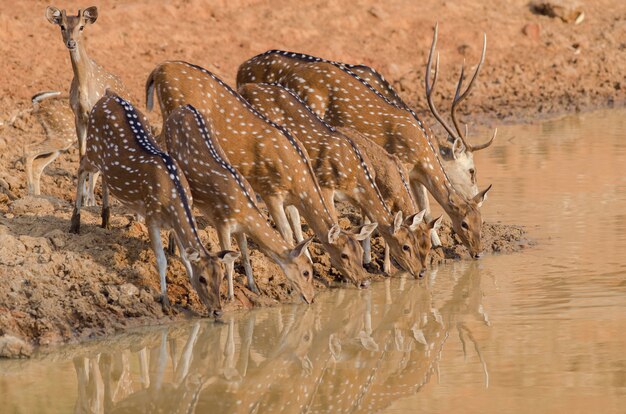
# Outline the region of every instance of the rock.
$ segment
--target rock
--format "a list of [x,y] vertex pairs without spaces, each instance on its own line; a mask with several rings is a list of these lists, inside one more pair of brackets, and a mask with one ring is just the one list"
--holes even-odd
[[582,22],[584,18],[584,12],[578,3],[567,0],[550,0],[546,1],[539,1],[531,3],[530,8],[533,13],[559,19],[566,23],[574,23],[578,24]]
[[29,213],[46,214],[52,214],[55,210],[55,206],[50,198],[50,197],[26,196],[14,201],[10,206],[11,211],[15,214],[21,215]]
[[11,235],[7,234],[0,234],[0,265],[15,266],[23,264],[26,251],[25,246],[17,239]]
[[33,346],[21,339],[14,336],[8,335],[4,335],[0,337],[0,358],[27,358],[31,356],[33,351]]
[[539,24],[535,23],[527,23],[522,29],[522,33],[528,37],[532,40],[536,41],[540,40],[541,33],[541,29]]
[[388,16],[388,14],[376,6],[374,6],[368,9],[368,13],[372,16],[376,18],[382,19],[386,19]]
[[67,233],[62,230],[58,229],[54,229],[46,234],[45,236],[52,244],[55,248],[60,249],[64,247],[65,247],[66,243]]
[[134,284],[130,283],[125,283],[119,287],[119,291],[121,295],[131,296],[135,296],[139,295],[139,290]]

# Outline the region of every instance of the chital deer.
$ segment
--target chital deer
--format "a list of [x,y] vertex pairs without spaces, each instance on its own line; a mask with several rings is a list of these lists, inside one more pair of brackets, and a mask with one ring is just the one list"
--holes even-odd
[[[120,79],[108,72],[88,56],[82,38],[85,27],[96,22],[98,15],[97,7],[93,6],[83,10],[78,10],[77,16],[68,16],[65,11],[48,5],[45,15],[49,22],[60,27],[63,41],[69,51],[74,75],[70,89],[70,105],[74,113],[76,133],[78,138],[80,158],[84,156],[86,149],[86,140],[89,116],[91,109],[105,93],[106,89],[112,89],[122,96],[126,95],[125,88]],[[85,201],[87,205],[95,205],[95,196],[94,192],[97,175],[89,177],[88,192]]]
[[[428,263],[428,256],[433,245],[432,240],[439,237],[431,237],[431,233],[436,232],[442,221],[442,216],[426,222],[423,221],[426,210],[419,211],[411,192],[409,180],[409,173],[398,157],[387,152],[362,134],[351,128],[340,127],[336,129],[355,142],[367,155],[374,173],[377,186],[388,206],[394,211],[402,211],[406,217],[412,218],[410,226],[416,234],[418,241],[418,251],[422,269],[419,275],[423,275]],[[385,263],[387,263],[389,254],[387,246],[385,252]]]
[[[411,166],[410,181],[421,208],[427,206],[427,198],[420,186],[425,186],[450,217],[455,231],[469,250],[471,257],[478,258],[482,251],[481,235],[482,219],[479,209],[490,187],[473,196],[463,194],[456,190],[444,165],[438,149],[431,139],[429,130],[406,105],[400,105],[391,101],[349,69],[344,64],[297,53],[272,50],[251,59],[241,65],[238,71],[237,80],[238,85],[249,83],[277,83],[295,92],[323,119],[334,126],[351,126]],[[459,96],[466,97],[469,89]],[[435,46],[434,41],[430,58]]]
[[[445,140],[439,138],[437,142],[441,159],[445,169],[454,188],[466,197],[475,197],[479,191],[477,183],[476,172],[472,153],[486,148],[490,146],[495,138],[497,130],[493,134],[492,138],[483,144],[471,145],[467,140],[467,125],[463,134],[456,119],[456,108],[469,94],[472,88],[484,61],[486,49],[486,36],[485,36],[480,60],[467,88],[460,94],[464,77],[464,68],[462,67],[460,76],[452,106],[451,114],[457,133],[452,130],[439,114],[432,100],[432,90],[427,95],[427,100],[433,114],[437,120],[444,128],[448,134]],[[411,111],[398,94],[385,78],[373,68],[363,65],[343,64],[346,68],[372,87],[394,105],[405,108],[407,111]],[[425,194],[426,189],[420,185],[421,198],[429,212],[428,199]],[[435,49],[438,27],[436,27],[431,51]],[[434,81],[432,86],[434,91]]]
[[94,105],[90,116],[85,156],[80,161],[76,203],[71,222],[71,232],[78,233],[80,229],[80,215],[82,195],[87,174],[100,171],[103,176],[103,227],[107,227],[109,219],[109,191],[126,207],[145,218],[160,277],[162,305],[169,307],[166,285],[167,262],[163,249],[160,233],[162,227],[173,229],[183,262],[192,285],[209,312],[217,316],[221,313],[220,286],[223,275],[222,262],[227,264],[235,260],[240,254],[230,251],[222,251],[216,255],[208,252],[200,240],[191,210],[189,191],[187,182],[173,159],[158,148],[150,132],[147,119],[129,103],[112,92],[108,90],[104,97]]
[[[253,292],[258,293],[252,273],[247,246],[246,235],[250,236],[264,253],[277,263],[293,286],[302,296],[307,303],[311,303],[315,294],[312,283],[313,269],[307,257],[303,254],[312,237],[301,242],[292,250],[279,233],[271,227],[266,218],[256,204],[256,195],[246,180],[230,163],[226,155],[201,114],[191,104],[177,109],[170,114],[166,121],[163,132],[169,153],[177,162],[189,183],[195,206],[200,210],[217,230],[222,249],[231,249],[231,234],[234,234],[242,254],[248,285]],[[231,263],[227,268],[229,298],[233,298],[233,267]]]
[[[386,243],[386,248],[402,270],[406,271],[417,277],[422,272],[420,268],[418,238],[415,231],[423,216],[413,215],[403,221],[403,212],[389,207],[376,185],[373,170],[367,157],[351,139],[345,136],[313,113],[297,95],[278,85],[260,84],[245,84],[240,87],[239,93],[258,110],[272,121],[283,126],[305,146],[326,200],[330,200],[329,206],[332,216],[336,216],[332,201],[336,198],[347,200],[362,211],[372,221],[378,223],[378,229]],[[386,261],[385,271],[390,272],[389,261]]]
[[[358,241],[368,236],[375,229],[376,224],[361,226],[356,234],[349,233],[341,229],[330,212],[314,174],[306,151],[288,131],[267,119],[216,76],[205,69],[185,62],[166,62],[157,66],[150,75],[146,84],[148,109],[152,108],[154,90],[156,89],[164,118],[180,105],[190,104],[199,110],[212,127],[212,131],[232,164],[248,181],[252,187],[263,199],[283,238],[292,244],[293,236],[284,208],[293,205],[299,210],[330,256],[331,263],[348,279],[358,286],[365,284],[366,273],[362,266],[363,251]],[[303,241],[299,224],[295,229],[297,240]]]
[[76,140],[76,132],[73,120],[73,115],[68,105],[67,97],[60,97],[60,92],[56,91],[40,92],[32,97],[32,115],[40,122],[45,134],[45,139],[37,143],[26,145],[24,149],[24,162],[26,173],[28,193],[32,195],[40,195],[40,179],[44,169],[62,153],[70,149]]

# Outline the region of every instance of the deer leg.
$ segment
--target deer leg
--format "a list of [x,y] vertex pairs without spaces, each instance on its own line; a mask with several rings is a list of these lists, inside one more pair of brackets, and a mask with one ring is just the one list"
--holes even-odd
[[81,161],[78,174],[78,181],[75,205],[71,220],[70,233],[78,234],[80,231],[80,211],[82,207],[83,196],[84,190],[84,182],[87,178],[88,173],[85,168],[85,163]]
[[167,251],[168,255],[173,256],[176,254],[176,242],[175,235],[173,231],[170,231],[168,238],[168,244]]
[[249,289],[256,294],[259,294],[259,291],[254,280],[253,275],[252,268],[250,263],[250,259],[247,241],[245,233],[237,232],[235,235],[235,237],[241,253],[248,285]]
[[175,231],[170,231],[168,242],[168,249],[169,247],[169,243],[176,243],[180,252],[180,257],[186,269],[186,271],[191,283],[193,272],[193,268],[192,270],[191,264],[186,255],[185,250],[182,244],[174,232]]
[[283,200],[277,197],[267,197],[266,204],[269,213],[273,219],[276,224],[278,230],[282,236],[289,246],[293,246],[293,233],[286,215],[283,205]]
[[[367,238],[362,241],[362,245],[364,253],[363,260],[363,264],[367,264],[371,263],[371,235],[368,235]],[[362,218],[363,225],[364,224],[369,224],[372,222],[371,221],[364,211],[361,212]]]
[[385,246],[384,255],[383,272],[389,275],[391,274],[391,269],[390,250],[389,246],[386,242]]
[[145,347],[138,351],[139,373],[140,380],[142,388],[148,388],[150,385],[150,377],[148,365],[148,358],[147,351]]
[[[302,229],[300,214],[297,208],[292,205],[288,205],[285,209],[288,218],[290,222],[292,228],[294,232],[297,243],[302,242],[300,241],[304,240]],[[308,252],[308,246],[305,250],[305,254],[311,263],[313,262],[309,250]]]
[[148,223],[148,230],[151,243],[156,259],[156,264],[160,279],[161,295],[161,302],[164,312],[169,313],[170,305],[169,299],[167,295],[166,277],[167,261],[163,248],[160,231],[160,227],[154,223]]
[[[228,225],[224,225],[222,226],[218,226],[217,231],[221,249],[224,250],[231,250],[231,234],[230,229]],[[234,297],[234,284],[233,280],[234,268],[234,262],[229,262],[231,263],[226,264],[226,270],[228,286],[228,291],[227,300],[232,301]]]
[[[426,213],[423,220],[428,221],[432,220],[430,209],[429,200],[426,187],[419,183],[412,180],[411,185],[419,210],[426,209]],[[442,245],[437,233],[435,230],[432,230],[430,234],[433,248],[438,247]]]
[[87,205],[90,206],[95,206],[96,204],[95,193],[95,189],[98,177],[99,177],[99,172],[94,173],[89,175],[89,180],[87,186]]
[[110,222],[110,218],[109,191],[106,183],[103,178],[102,186],[103,184],[102,197],[102,207],[101,216],[102,220],[101,227],[105,229],[111,229]]
[[39,195],[38,190],[35,185],[35,182],[33,173],[33,169],[34,157],[30,155],[24,155],[24,166],[26,174],[27,186],[29,195]]
[[[83,122],[79,116],[75,116],[75,122],[78,142],[80,162],[83,160],[86,152],[87,123],[88,122]],[[85,206],[90,206],[90,197],[88,189],[88,184],[86,180],[83,183],[84,188],[81,197],[83,197],[81,201]],[[89,177],[89,181],[92,181],[92,176],[90,173]],[[88,119],[88,114],[86,114],[85,119]]]
[[[32,195],[40,195],[40,182],[41,176],[45,168],[56,159],[60,155],[61,151],[53,151],[53,152],[37,157],[31,161],[31,176],[33,188]],[[31,192],[30,185],[29,187],[29,193]]]

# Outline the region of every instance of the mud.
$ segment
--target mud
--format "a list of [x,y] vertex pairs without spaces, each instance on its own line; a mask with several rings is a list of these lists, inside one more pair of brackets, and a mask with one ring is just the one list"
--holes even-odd
[[[122,78],[140,109],[144,107],[143,86],[148,72],[159,62],[168,59],[184,59],[206,67],[233,84],[237,66],[247,58],[271,48],[293,50],[352,63],[373,65],[397,88],[402,98],[433,123],[424,110],[423,73],[434,22],[440,22],[441,77],[436,98],[444,114],[463,59],[470,67],[479,59],[482,30],[488,33],[487,60],[474,91],[461,111],[469,125],[530,119],[624,103],[626,82],[626,4],[618,1],[601,0],[581,6],[586,15],[581,24],[540,14],[525,1],[450,2],[398,0],[381,4],[369,0],[335,3],[318,0],[301,7],[285,0],[212,2],[208,5],[201,1],[156,2],[144,0],[128,4],[121,1],[93,2],[101,8],[97,23],[85,31],[88,51],[95,60]],[[79,236],[67,234],[75,185],[78,154],[74,148],[47,167],[41,182],[43,197],[26,197],[24,165],[19,161],[24,145],[44,138],[40,126],[29,114],[30,96],[42,90],[68,90],[72,74],[67,51],[63,46],[58,29],[43,18],[46,2],[28,1],[13,3],[3,2],[0,18],[0,70],[4,77],[0,85],[0,276],[0,354],[6,356],[28,356],[34,345],[46,346],[107,335],[133,327],[178,320],[204,314],[177,257],[169,258],[168,283],[170,300],[175,304],[172,314],[164,315],[158,302],[158,279],[144,226],[115,203],[111,231],[99,228],[99,209],[85,209],[83,232]],[[237,270],[235,302],[225,305],[228,310],[296,301],[278,267],[255,250],[252,259],[261,296],[246,290],[241,266]],[[486,216],[485,243],[488,253],[510,253],[530,245],[523,228],[494,222]],[[312,247],[317,288],[322,289],[343,286],[318,243]],[[447,225],[439,232],[446,247],[432,253],[432,264],[468,258]],[[373,239],[375,259],[369,267],[373,280],[383,279],[381,239]],[[200,235],[210,248],[217,248],[215,233],[203,230]],[[350,209],[343,207],[345,228],[359,221]],[[55,5],[73,10],[87,5],[71,1]],[[160,122],[158,114],[149,115],[156,126]]]

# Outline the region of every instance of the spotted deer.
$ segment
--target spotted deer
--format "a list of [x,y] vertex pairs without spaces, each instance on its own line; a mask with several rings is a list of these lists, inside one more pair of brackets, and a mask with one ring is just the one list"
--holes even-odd
[[[337,127],[339,131],[351,139],[367,154],[375,176],[376,183],[384,199],[393,211],[400,211],[411,220],[411,228],[416,234],[418,241],[418,251],[422,269],[420,277],[427,267],[429,254],[433,246],[431,233],[436,232],[441,224],[443,216],[427,221],[423,221],[426,210],[419,211],[410,189],[409,174],[405,166],[396,155],[390,154],[383,150],[375,143],[354,129],[345,127]],[[385,253],[385,263],[387,263],[389,254],[387,247]]]
[[[112,89],[122,96],[126,96],[126,90],[120,79],[108,72],[88,56],[84,43],[83,34],[85,27],[96,22],[98,15],[98,8],[93,6],[83,10],[78,10],[77,16],[68,16],[65,10],[60,10],[56,7],[48,6],[45,15],[49,22],[60,27],[63,41],[69,52],[74,76],[70,88],[70,105],[74,113],[76,133],[78,138],[80,158],[84,156],[86,149],[86,138],[90,111],[96,103],[105,93],[106,89]],[[89,177],[88,190],[85,201],[85,205],[95,205],[95,184],[97,180],[97,175]]]
[[[255,193],[247,181],[230,163],[222,148],[212,132],[213,128],[206,124],[203,115],[190,104],[173,111],[166,120],[163,133],[169,154],[176,160],[189,183],[195,206],[203,213],[212,226],[216,228],[222,249],[231,249],[231,234],[234,234],[242,254],[248,285],[253,292],[259,293],[254,281],[247,246],[246,235],[250,236],[258,246],[260,250],[278,264],[291,284],[302,296],[307,303],[312,303],[315,292],[312,284],[313,270],[307,257],[303,253],[313,238],[304,239],[292,250],[279,233],[271,227],[266,218],[257,205]],[[233,298],[233,265],[229,264],[227,268],[229,298]]]
[[26,145],[24,149],[24,163],[26,174],[28,193],[32,195],[41,195],[40,180],[44,169],[64,152],[69,150],[76,141],[76,134],[71,111],[67,104],[67,97],[60,97],[61,93],[57,91],[45,91],[32,96],[32,115],[38,120],[44,131],[45,137],[43,141]]
[[[482,204],[490,187],[474,195],[461,193],[462,189],[457,190],[440,154],[440,150],[431,138],[430,130],[408,107],[386,97],[343,64],[299,53],[271,50],[244,62],[238,70],[237,84],[254,83],[277,83],[295,92],[322,118],[333,126],[349,126],[357,130],[392,154],[396,154],[403,162],[411,166],[410,175],[411,186],[421,208],[427,207],[427,197],[422,189],[422,185],[428,190],[451,218],[453,227],[474,258],[480,257],[482,251],[481,234],[482,220],[479,208]],[[431,60],[436,42],[432,43],[429,62]],[[459,96],[466,97],[469,89]],[[427,71],[427,83],[431,77]]]
[[[378,223],[378,229],[386,243],[386,248],[402,270],[406,271],[417,277],[421,273],[418,248],[418,238],[414,231],[422,217],[411,216],[404,220],[402,210],[391,210],[379,190],[374,178],[374,173],[367,157],[351,139],[345,136],[313,113],[296,94],[278,85],[260,84],[247,84],[240,87],[239,93],[258,110],[272,121],[283,126],[305,146],[315,173],[326,200],[330,200],[329,207],[333,216],[337,216],[331,201],[336,198],[346,200],[362,211],[372,221]],[[386,262],[385,271],[390,272],[390,263]]]
[[[306,151],[288,131],[267,119],[215,75],[204,68],[181,61],[172,61],[159,64],[149,76],[146,86],[147,106],[150,110],[153,105],[153,94],[156,89],[164,119],[179,106],[189,103],[199,110],[212,127],[212,131],[231,163],[248,181],[257,194],[263,199],[283,238],[291,244],[294,237],[285,212],[285,206],[293,206],[297,208],[329,254],[331,262],[346,278],[358,286],[367,285],[365,271],[362,265],[363,251],[359,242],[370,234],[376,228],[377,223],[361,226],[356,233],[350,233],[341,229],[332,215],[316,179]],[[299,242],[304,240],[299,222],[293,229]]]
[[128,102],[111,91],[107,91],[104,97],[93,106],[89,121],[86,151],[79,168],[76,204],[72,215],[70,232],[79,234],[82,193],[87,174],[101,171],[103,178],[103,197],[102,226],[109,227],[109,191],[126,207],[145,218],[160,277],[162,305],[169,307],[166,285],[167,262],[163,248],[160,232],[161,228],[172,228],[181,256],[192,285],[203,303],[214,316],[221,315],[220,286],[224,274],[221,263],[229,264],[237,258],[240,254],[227,250],[214,254],[207,251],[199,238],[191,209],[191,200],[187,181],[175,161],[158,147],[151,133],[147,119]]

